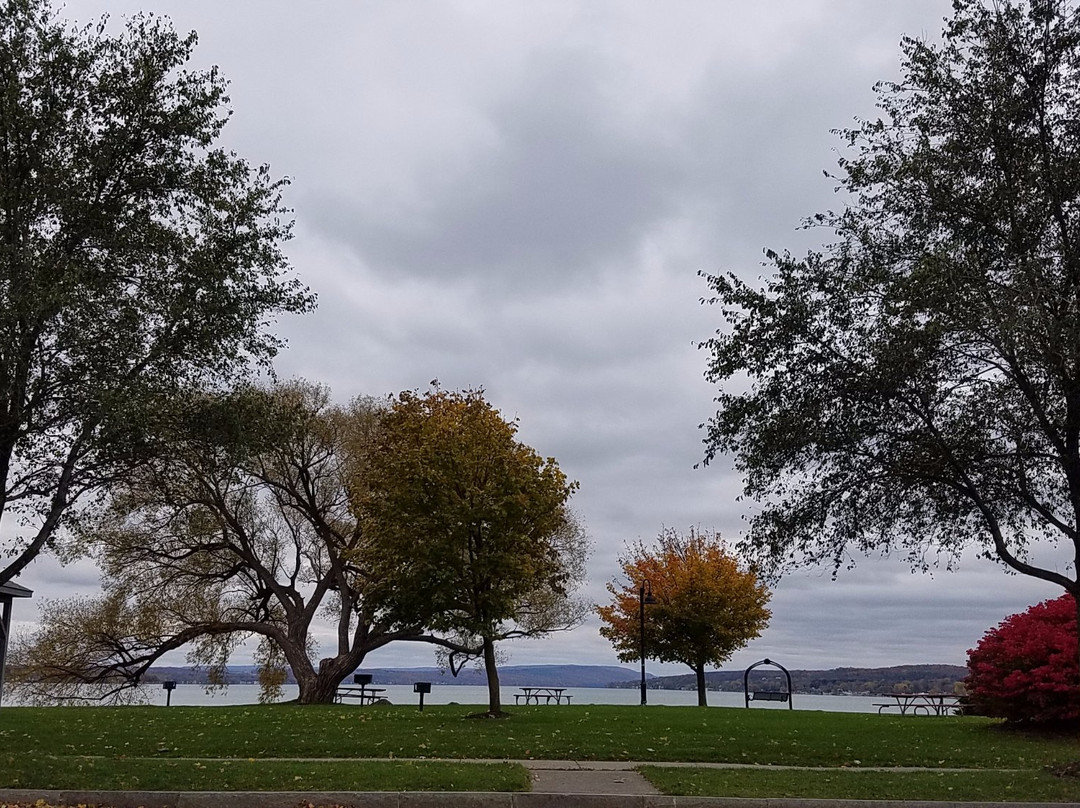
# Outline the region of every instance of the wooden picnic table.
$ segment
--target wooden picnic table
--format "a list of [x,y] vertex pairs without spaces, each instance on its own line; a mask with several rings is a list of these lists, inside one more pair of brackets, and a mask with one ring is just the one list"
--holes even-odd
[[522,687],[520,693],[515,694],[516,704],[540,704],[542,698],[545,704],[555,703],[560,704],[564,703],[569,704],[572,696],[565,693],[566,688],[552,687]]
[[940,716],[949,715],[959,706],[959,700],[957,696],[949,694],[910,693],[881,694],[880,698],[893,700],[885,703],[874,703],[880,715],[884,709],[898,708],[901,715],[911,714],[936,715]]
[[351,685],[338,686],[334,699],[335,703],[343,703],[347,700],[356,700],[360,705],[368,704],[372,704],[382,699],[386,689],[375,687],[375,688],[364,685],[351,686]]

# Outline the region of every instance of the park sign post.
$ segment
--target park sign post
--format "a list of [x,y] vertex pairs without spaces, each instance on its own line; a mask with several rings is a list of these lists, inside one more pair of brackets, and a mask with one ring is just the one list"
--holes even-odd
[[4,677],[4,672],[8,642],[10,635],[11,616],[12,606],[14,598],[28,598],[32,596],[32,591],[22,586],[11,582],[0,584],[0,702],[2,698]]

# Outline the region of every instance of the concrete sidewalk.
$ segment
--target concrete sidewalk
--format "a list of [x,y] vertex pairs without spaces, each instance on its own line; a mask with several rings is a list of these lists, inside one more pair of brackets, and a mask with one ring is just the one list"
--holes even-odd
[[611,762],[539,761],[516,761],[530,771],[533,794],[611,795],[616,796],[639,795],[660,795],[659,791],[633,769],[638,764]]

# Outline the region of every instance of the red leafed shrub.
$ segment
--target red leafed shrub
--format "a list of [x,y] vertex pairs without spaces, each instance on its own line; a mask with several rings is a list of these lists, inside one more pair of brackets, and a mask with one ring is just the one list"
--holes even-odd
[[1011,615],[985,634],[976,647],[968,652],[969,674],[965,681],[972,705],[977,713],[1003,718],[1011,722],[1044,723],[1080,718],[1080,670],[1078,666],[1077,609],[1073,597],[1068,594],[1033,606],[1024,612]]

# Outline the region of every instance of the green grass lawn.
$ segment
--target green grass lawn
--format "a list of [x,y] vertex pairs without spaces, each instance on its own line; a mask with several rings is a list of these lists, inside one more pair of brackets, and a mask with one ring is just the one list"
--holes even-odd
[[858,770],[818,770],[679,769],[649,766],[641,768],[641,773],[663,793],[682,796],[707,796],[832,799],[991,802],[1080,802],[1080,779],[1056,777],[1044,771],[1009,771],[975,770],[966,771],[886,772]]
[[507,720],[467,720],[475,706],[430,706],[422,712],[405,706],[299,705],[286,704],[269,706],[173,707],[4,708],[0,713],[0,753],[169,758],[534,758],[661,761],[699,761],[816,766],[915,766],[971,768],[1037,768],[1080,758],[1077,738],[1041,738],[1003,730],[989,719],[717,708],[612,706],[602,705],[518,707]]
[[218,759],[193,760],[89,757],[19,756],[5,759],[0,781],[9,788],[172,791],[521,791],[530,789],[529,772],[521,765],[508,763],[472,764],[436,761],[289,761]]
[[[460,764],[451,769],[425,764],[357,763],[355,759],[552,759],[717,762],[855,768],[879,766],[971,769],[969,779],[1003,800],[1011,796],[999,780],[1021,782],[1021,775],[1071,787],[1076,782],[1045,776],[1044,767],[1080,759],[1080,735],[1045,737],[1007,730],[987,719],[720,708],[594,705],[517,707],[506,720],[467,719],[476,706],[429,706],[422,712],[407,706],[285,705],[225,707],[13,708],[0,709],[0,787],[129,788],[171,789],[236,788],[286,789],[301,784],[304,790],[515,790],[528,782],[520,768]],[[806,796],[854,794],[867,783],[866,772],[842,771],[832,775],[739,770],[701,773],[685,770],[648,775],[669,793],[777,796],[790,787]],[[955,799],[957,783],[905,773],[888,774],[903,783],[933,792],[940,799]],[[868,793],[881,795],[881,784],[868,786]]]

